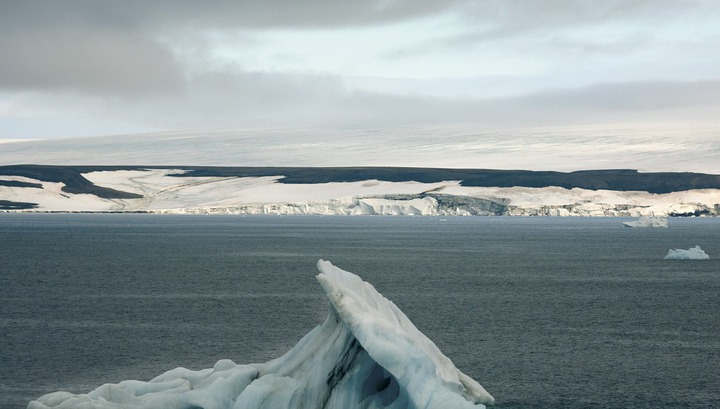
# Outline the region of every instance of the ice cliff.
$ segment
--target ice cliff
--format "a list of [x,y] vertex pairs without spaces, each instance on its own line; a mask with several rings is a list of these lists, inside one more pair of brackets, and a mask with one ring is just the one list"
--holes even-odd
[[481,408],[494,403],[494,398],[479,384],[456,368],[450,360],[439,351],[435,344],[417,329],[397,306],[377,292],[374,286],[322,259],[318,264],[319,273],[317,277],[331,304],[328,318],[304,337],[284,356],[262,364],[239,365],[230,360],[220,360],[213,368],[197,371],[180,368],[173,369],[147,382],[131,380],[101,386],[88,394],[75,395],[65,392],[50,393],[29,404],[27,409],[70,408],[235,409],[329,408],[344,409],[364,408],[417,409]]

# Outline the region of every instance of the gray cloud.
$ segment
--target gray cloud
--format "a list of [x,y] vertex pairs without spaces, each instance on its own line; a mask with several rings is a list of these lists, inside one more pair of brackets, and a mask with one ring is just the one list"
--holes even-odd
[[[304,128],[356,128],[455,124],[460,123],[473,124],[479,128],[502,126],[556,126],[611,123],[707,121],[720,117],[720,81],[676,82],[640,82],[601,84],[582,88],[548,91],[509,98],[482,99],[392,95],[375,92],[350,91],[335,77],[218,71],[197,76],[181,90],[170,95],[154,94],[129,102],[121,98],[101,98],[92,96],[36,93],[18,102],[18,109],[37,110],[41,114],[26,125],[28,130],[36,129],[39,136],[53,135],[51,130],[36,128],[49,120],[59,126],[54,135],[75,136],[144,131],[221,128],[272,128],[281,127]],[[4,129],[0,137],[18,138],[31,136]],[[103,130],[102,123],[116,131]],[[45,110],[50,115],[42,117]]]
[[366,124],[375,122],[393,125],[458,123],[473,123],[481,125],[504,126],[596,124],[607,122],[638,122],[644,121],[679,122],[691,120],[714,120],[720,117],[720,81],[698,81],[694,82],[637,82],[601,84],[574,89],[545,91],[523,96],[488,99],[457,99],[384,96],[376,94],[356,94],[345,100],[349,111],[361,113]]
[[182,83],[182,70],[176,63],[172,54],[160,44],[140,38],[128,33],[112,32],[108,30],[89,32],[79,29],[67,29],[51,31],[43,30],[12,36],[0,35],[0,55],[4,56],[0,75],[0,87],[11,90],[65,89],[96,93],[143,94],[158,91],[169,91]]
[[255,1],[215,0],[211,2],[199,2],[192,0],[164,0],[148,1],[132,0],[119,2],[84,0],[68,0],[61,3],[32,0],[3,2],[3,12],[0,18],[4,27],[12,26],[20,27],[26,24],[45,26],[50,25],[62,26],[71,25],[110,27],[130,31],[163,31],[180,29],[290,27],[333,27],[375,24],[413,18],[442,11],[469,0],[452,0],[441,2],[430,0],[379,0],[357,1],[309,0],[279,0]]
[[176,129],[213,127],[266,126],[312,124],[320,122],[325,115],[332,115],[334,103],[343,97],[343,90],[341,84],[337,78],[326,76],[296,75],[283,75],[233,70],[228,71],[205,72],[193,78],[182,91],[170,97],[161,95],[130,105],[124,105],[120,112],[129,120],[138,120],[158,126]]
[[72,0],[60,2],[49,2],[33,0],[3,2],[0,14],[0,54],[3,58],[0,73],[0,89],[11,90],[66,89],[94,93],[116,92],[123,94],[165,92],[184,86],[183,79],[187,67],[175,59],[170,46],[160,40],[174,36],[197,37],[199,33],[225,29],[250,29],[264,27],[331,27],[374,24],[421,16],[449,6],[453,2],[380,0],[358,2],[309,0],[241,1],[227,1],[200,2],[187,0],[121,1]]
[[701,108],[712,108],[717,109],[720,105],[720,81],[671,82],[667,81],[640,82],[600,84],[575,90],[549,91],[522,99],[528,103],[565,108],[585,109],[593,111],[618,112],[662,112],[667,110]]
[[[164,93],[183,87],[188,68],[183,61],[178,61],[166,38],[201,38],[199,34],[220,30],[250,30],[260,28],[330,28],[379,24],[416,18],[446,12],[457,12],[466,22],[465,33],[449,38],[443,38],[434,44],[424,43],[415,50],[397,50],[395,57],[435,50],[454,44],[474,44],[538,30],[607,21],[658,18],[675,18],[694,14],[720,13],[720,6],[716,2],[697,0],[658,0],[583,2],[572,0],[485,0],[481,1],[463,0],[436,1],[432,0],[380,0],[364,1],[298,0],[247,1],[221,0],[208,3],[189,0],[121,1],[70,0],[61,2],[32,0],[4,1],[0,18],[0,53],[3,57],[0,73],[0,90],[47,89],[67,88],[82,92],[131,94]],[[644,40],[635,38],[613,42],[577,41],[559,38],[545,41],[544,48],[570,50],[577,55],[596,52],[629,52],[637,49]]]
[[[606,84],[499,99],[456,99],[422,96],[408,96],[352,91],[344,87],[341,78],[319,75],[300,75],[249,71],[240,66],[213,67],[208,61],[201,33],[229,30],[248,32],[260,28],[331,28],[384,24],[448,12],[461,13],[468,29],[461,36],[441,39],[434,47],[444,47],[450,44],[476,44],[567,25],[659,18],[718,12],[718,3],[711,1],[660,0],[585,2],[570,0],[450,0],[384,0],[362,1],[311,0],[236,1],[232,0],[201,2],[188,0],[126,1],[70,0],[59,2],[30,0],[4,1],[0,15],[0,92],[30,95],[21,102],[29,110],[47,108],[54,114],[38,117],[50,121],[68,117],[95,123],[106,117],[108,125],[147,130],[226,127],[309,126],[369,126],[459,122],[508,124],[575,123],[646,118],[694,118],[706,113],[718,114],[718,82],[631,82]],[[547,48],[567,49],[571,45],[575,55],[603,52],[630,53],[639,47],[632,38],[616,42],[555,40]],[[167,39],[179,39],[191,46],[179,53]],[[431,50],[433,45],[423,44],[420,51]],[[15,132],[7,137],[23,137]]]
[[480,125],[503,126],[595,124],[606,122],[707,120],[720,117],[720,81],[672,82],[638,82],[602,84],[573,89],[545,91],[523,96],[485,99],[393,95],[374,92],[348,91],[337,78],[305,75],[285,76],[256,73],[216,72],[197,78],[185,92],[171,97],[159,97],[140,104],[125,105],[107,111],[130,123],[144,123],[159,129],[233,128],[290,126],[295,127],[350,127],[401,126],[423,124],[476,123]]
[[717,66],[720,61],[715,51],[720,33],[713,22],[720,21],[720,3],[706,0],[642,0],[634,1],[618,0],[596,1],[556,0],[486,0],[455,4],[454,8],[462,23],[455,26],[455,30],[442,32],[433,38],[384,53],[383,57],[390,63],[399,60],[440,54],[453,56],[462,55],[486,56],[490,65],[495,58],[501,68],[505,61],[513,61],[516,67],[530,66],[529,72],[543,74],[551,87],[556,78],[569,86],[598,82],[654,80],[662,79],[689,80],[717,78]]
[[[636,0],[632,1],[620,0],[590,1],[562,0],[518,0],[514,1],[487,0],[462,4],[463,11],[462,15],[475,29],[456,39],[466,41],[492,40],[535,31],[613,22],[631,22],[640,23],[649,21],[661,22],[720,13],[720,4],[705,0]],[[660,29],[656,24],[652,29]]]
[[445,0],[377,0],[355,1],[315,0],[275,0],[257,1],[215,0],[211,2],[200,2],[193,0],[122,1],[66,0],[61,3],[36,0],[11,0],[3,2],[3,12],[0,18],[3,27],[29,25],[72,25],[108,27],[129,31],[163,31],[179,29],[287,27],[304,28],[341,27],[378,24],[411,19],[455,10],[467,21],[487,27],[493,27],[495,32],[527,30],[540,26],[556,26],[564,24],[584,24],[595,21],[621,20],[645,18],[674,18],[699,12],[710,13],[720,11],[720,5],[710,0],[617,0],[595,1],[560,0]]

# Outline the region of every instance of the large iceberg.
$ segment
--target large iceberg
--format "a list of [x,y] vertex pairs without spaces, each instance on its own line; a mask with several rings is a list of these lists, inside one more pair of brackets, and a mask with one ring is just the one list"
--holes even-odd
[[687,259],[700,260],[709,259],[709,255],[702,250],[699,245],[692,248],[686,250],[684,249],[670,249],[664,259]]
[[65,392],[51,393],[29,403],[28,409],[69,408],[117,409],[121,408],[234,409],[332,408],[341,409],[412,409],[485,408],[485,404],[494,404],[494,398],[478,383],[457,369],[432,341],[419,331],[396,305],[379,294],[372,285],[326,261],[320,260],[318,264],[319,273],[317,278],[332,304],[327,319],[301,339],[296,346],[280,358],[261,364],[239,365],[230,360],[219,360],[213,368],[197,371],[181,368],[171,370],[147,382],[131,380],[101,386],[90,393],[76,395]]
[[646,227],[644,228],[650,227],[654,228],[659,227],[664,227],[664,228],[668,227],[668,219],[663,217],[640,217],[637,221],[622,222],[623,226],[628,227]]

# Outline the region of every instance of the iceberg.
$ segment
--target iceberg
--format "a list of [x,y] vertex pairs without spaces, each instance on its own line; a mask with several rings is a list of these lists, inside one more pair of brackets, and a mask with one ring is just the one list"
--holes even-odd
[[709,259],[709,255],[702,250],[699,245],[694,247],[686,250],[682,249],[670,249],[664,259],[671,259],[682,260],[687,259],[700,260]]
[[668,227],[668,222],[667,218],[661,217],[641,217],[635,221],[625,222],[621,223],[626,227],[646,227],[644,228],[650,227],[654,228],[659,227],[664,227],[664,228]]
[[317,278],[330,302],[329,314],[325,321],[307,334],[285,355],[265,363],[240,365],[228,359],[218,361],[212,368],[197,371],[181,368],[171,370],[147,382],[132,380],[103,385],[91,392],[77,395],[66,392],[53,392],[29,403],[27,409],[47,409],[94,408],[98,409],[135,408],[170,409],[281,409],[285,408],[390,409],[444,409],[483,408],[494,403],[494,398],[477,382],[460,371],[407,317],[395,304],[385,298],[370,284],[353,274],[336,267],[327,261],[319,260]]

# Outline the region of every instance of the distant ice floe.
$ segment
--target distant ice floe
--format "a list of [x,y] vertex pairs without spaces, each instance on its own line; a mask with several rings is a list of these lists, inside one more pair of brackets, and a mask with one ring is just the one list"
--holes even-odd
[[263,364],[239,365],[230,360],[219,360],[213,368],[196,371],[180,368],[173,369],[147,382],[131,380],[101,386],[90,393],[76,395],[65,392],[51,393],[29,403],[28,409],[69,408],[113,409],[117,408],[178,409],[282,409],[286,408],[389,409],[442,409],[485,408],[486,404],[494,405],[494,398],[478,383],[457,369],[449,359],[441,353],[435,344],[416,328],[397,306],[377,292],[374,287],[357,276],[333,266],[330,262],[319,260],[318,265],[319,273],[317,277],[331,304],[329,314],[324,323],[311,331],[283,356]]
[[630,227],[653,228],[664,228],[668,227],[668,219],[663,217],[641,217],[635,221],[625,222],[621,223],[626,227]]
[[686,250],[682,249],[670,249],[664,259],[686,260],[685,259],[699,260],[710,259],[709,255],[704,252],[699,245],[692,248]]

